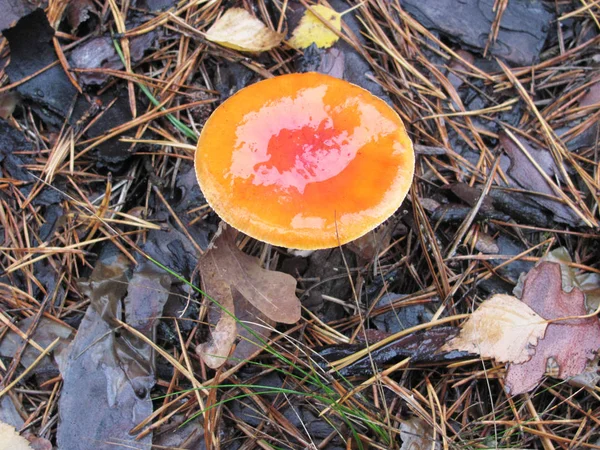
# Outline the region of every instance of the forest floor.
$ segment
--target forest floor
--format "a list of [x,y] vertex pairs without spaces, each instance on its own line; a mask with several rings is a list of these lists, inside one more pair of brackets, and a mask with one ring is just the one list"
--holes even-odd
[[[301,0],[215,1],[132,0],[0,1],[0,262],[0,450],[13,427],[36,449],[331,449],[600,448],[600,396],[598,367],[600,287],[600,4],[593,0],[381,0],[320,2],[342,13],[342,29],[316,30],[335,34],[331,47],[294,49],[289,38],[314,2]],[[301,254],[228,232],[216,237],[221,222],[199,190],[193,165],[197,137],[216,106],[243,87],[278,75],[312,71],[325,73],[359,85],[393,106],[405,123],[416,152],[415,179],[399,211],[377,229],[347,246]],[[232,8],[243,8],[280,40],[267,51],[251,53],[214,42],[206,32]],[[277,298],[279,279],[297,282],[290,301],[302,304],[302,317],[297,323],[274,323],[244,291],[248,275],[266,286],[263,295]],[[223,304],[226,294],[208,283],[209,275],[233,261],[244,271],[221,280],[237,318],[228,328],[228,345],[218,347],[210,331],[226,319],[208,296]],[[221,367],[207,353],[207,348],[229,356]],[[536,317],[542,329],[532,330],[523,317]]]

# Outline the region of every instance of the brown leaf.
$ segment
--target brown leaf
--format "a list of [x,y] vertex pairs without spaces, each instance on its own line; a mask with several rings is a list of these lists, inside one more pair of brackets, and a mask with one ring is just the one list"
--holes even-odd
[[[266,337],[270,332],[264,325],[271,326],[273,322],[294,323],[300,319],[300,302],[295,293],[296,281],[291,275],[263,269],[259,266],[257,259],[243,253],[235,244],[236,230],[230,227],[223,227],[221,235],[217,238],[209,250],[200,260],[199,264],[203,282],[204,292],[218,303],[261,336]],[[210,367],[217,368],[224,364],[238,335],[243,337],[230,359],[238,361],[248,356],[256,350],[256,339],[230,315],[214,304],[209,315],[209,322],[216,323],[209,342],[201,345],[196,349],[198,353]]]
[[257,259],[242,252],[235,243],[236,230],[230,227],[225,227],[221,235],[215,241],[213,247],[201,259],[211,259],[218,271],[218,276],[240,292],[247,300],[269,318],[277,322],[292,324],[297,322],[300,318],[300,300],[295,296],[296,281],[292,276],[279,272],[267,270],[260,267]]
[[534,352],[534,348],[539,339],[543,337],[547,326],[545,321],[523,302],[514,297],[503,294],[497,294],[482,303],[463,326],[460,335],[448,342],[441,350],[462,350],[479,354],[484,357],[491,357],[501,362],[524,362],[529,360]]
[[[584,372],[589,360],[594,358],[595,353],[600,347],[600,323],[596,317],[551,322],[548,326],[544,338],[539,341],[535,354],[530,360],[522,364],[509,364],[506,378],[506,388],[513,395],[530,391],[535,387],[544,375],[549,361],[557,365],[555,373],[558,378],[568,379]],[[546,320],[575,316],[582,316],[587,314],[584,295],[576,286],[568,293],[563,290],[560,265],[552,262],[542,262],[528,273],[524,281],[522,300]]]
[[203,290],[219,302],[222,309],[214,304],[210,307],[212,313],[209,317],[209,322],[216,323],[215,327],[210,330],[210,341],[199,345],[196,349],[196,352],[204,361],[208,366],[214,369],[218,368],[224,364],[230,352],[232,346],[237,336],[237,324],[235,318],[231,315],[235,314],[235,310],[231,288],[227,282],[219,278],[217,274],[218,269],[210,262],[201,262],[200,265],[203,281]]
[[239,321],[243,323],[245,327],[238,324],[238,333],[240,339],[230,357],[228,363],[233,365],[248,358],[262,346],[258,340],[247,328],[251,329],[252,331],[263,339],[268,339],[271,334],[271,330],[275,323],[268,318],[250,303],[237,291],[234,294],[234,303],[237,317]]
[[419,417],[412,417],[411,419],[400,421],[400,436],[402,443],[400,450],[439,450],[441,447],[440,443],[434,439],[433,430],[431,426],[426,421]]

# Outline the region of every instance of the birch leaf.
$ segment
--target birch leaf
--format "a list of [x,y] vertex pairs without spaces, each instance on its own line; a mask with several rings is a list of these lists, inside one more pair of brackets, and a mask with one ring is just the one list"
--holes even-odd
[[[320,48],[328,48],[335,44],[340,37],[335,33],[310,10],[306,10],[298,26],[295,28],[291,38],[288,43],[293,47],[297,49],[305,49],[314,43]],[[312,7],[313,11],[326,20],[329,25],[339,31],[341,31],[342,27],[341,19],[342,15],[336,11],[323,5],[317,5]]]
[[240,8],[231,8],[224,13],[205,33],[205,38],[210,41],[225,47],[245,52],[250,52],[257,53],[272,49],[280,44],[283,38],[283,34],[274,31],[270,29],[262,22],[253,16],[247,10]]
[[528,306],[516,298],[505,294],[498,294],[485,301],[472,315],[463,326],[460,334],[445,345],[441,350],[462,350],[493,358],[500,362],[522,363],[528,361],[535,352],[535,347],[539,339],[543,338],[548,324]]

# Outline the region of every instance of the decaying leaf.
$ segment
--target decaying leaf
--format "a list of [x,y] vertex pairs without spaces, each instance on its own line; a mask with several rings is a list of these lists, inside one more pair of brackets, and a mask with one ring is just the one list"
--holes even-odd
[[600,381],[600,357],[596,356],[594,360],[588,362],[586,367],[583,372],[575,376],[571,377],[567,380],[571,385],[579,387],[587,387],[593,389],[597,386]]
[[228,48],[248,52],[262,52],[273,48],[280,44],[283,38],[283,34],[274,31],[270,29],[262,22],[253,16],[247,10],[240,8],[231,8],[224,13],[209,29],[205,34],[206,39]]
[[[237,324],[233,316],[223,311],[225,309],[242,320],[250,322],[272,324],[267,319],[284,323],[296,323],[300,318],[300,302],[295,293],[296,281],[291,275],[262,269],[255,258],[245,254],[235,244],[236,229],[224,226],[221,233],[207,253],[201,258],[199,263],[204,289],[207,295],[219,302],[222,308],[214,307],[209,321],[217,325],[212,329],[210,341],[197,347],[198,353],[210,367],[216,368],[224,364],[234,342],[238,334],[247,338],[249,333],[242,331],[243,327]],[[254,345],[244,341],[238,345],[242,347]],[[244,354],[237,353],[235,358],[243,358]],[[243,310],[236,311],[239,304]],[[248,313],[256,308],[253,314]]]
[[568,265],[572,263],[572,259],[566,248],[561,247],[554,250],[544,257],[543,261],[555,262],[560,264],[562,279],[562,286],[565,291],[569,291],[574,287],[579,288],[585,295],[585,302],[587,311],[591,313],[600,307],[600,274],[591,272],[581,273],[576,271]]
[[14,450],[31,450],[28,440],[18,434],[15,428],[5,423],[0,422],[0,448]]
[[[235,313],[232,290],[229,284],[218,276],[218,270],[211,260],[206,258],[200,264],[200,270],[203,279],[202,284],[204,292],[208,293],[213,298],[217,299],[222,309],[215,305],[211,305],[211,309],[216,311],[213,315],[218,317],[216,324],[210,331],[210,341],[201,344],[197,347],[196,352],[210,368],[216,369],[224,364],[234,343],[237,336],[237,322],[233,316]],[[208,318],[211,323],[215,321]]]
[[[522,364],[509,364],[506,377],[506,388],[513,395],[530,391],[537,385],[546,372],[549,360],[556,364],[553,373],[557,378],[566,379],[576,376],[585,371],[589,360],[593,359],[600,346],[600,323],[597,317],[590,317],[556,321],[549,323],[544,338],[539,341],[534,355],[530,360]],[[529,272],[523,281],[522,301],[546,320],[586,315],[585,296],[579,288],[573,287],[570,292],[565,292],[562,280],[560,264],[544,261]]]
[[288,43],[293,47],[297,49],[303,49],[307,48],[314,43],[318,48],[328,48],[335,44],[340,37],[335,33],[312,12],[313,11],[327,21],[329,25],[340,32],[342,27],[341,18],[343,15],[330,8],[322,5],[314,5],[311,10],[307,10],[298,25],[294,30],[291,38]]
[[424,420],[418,417],[412,417],[411,419],[400,421],[400,436],[402,443],[400,450],[439,450],[441,447],[440,443],[434,440],[432,427]]
[[548,323],[524,303],[516,298],[505,294],[498,294],[483,302],[463,326],[460,334],[445,345],[441,350],[462,350],[479,354],[484,357],[491,357],[501,362],[517,362],[522,363],[528,361],[534,353],[534,348],[537,343],[544,335]]

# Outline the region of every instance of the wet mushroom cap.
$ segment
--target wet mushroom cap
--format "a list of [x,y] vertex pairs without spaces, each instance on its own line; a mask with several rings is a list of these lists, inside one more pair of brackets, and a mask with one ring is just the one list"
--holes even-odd
[[223,220],[251,237],[275,245],[307,250],[333,247],[353,240],[373,229],[392,215],[402,203],[411,185],[414,169],[414,154],[411,141],[398,114],[382,100],[363,89],[342,80],[318,73],[305,73],[279,76],[246,87],[228,99],[214,111],[201,132],[195,157],[196,174],[205,197],[212,208]]

